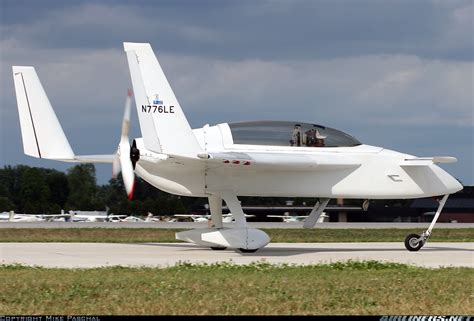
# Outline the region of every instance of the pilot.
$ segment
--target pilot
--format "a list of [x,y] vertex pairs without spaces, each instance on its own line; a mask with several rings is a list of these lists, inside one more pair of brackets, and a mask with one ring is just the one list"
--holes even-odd
[[291,146],[301,146],[302,142],[301,124],[295,124],[292,136],[292,138],[290,141]]
[[319,130],[316,130],[315,139],[316,137],[316,144],[313,146],[318,147],[325,147],[325,143],[324,139],[327,138],[327,135],[323,135],[319,133]]
[[316,131],[313,129],[309,129],[311,130],[306,131],[304,135],[304,144],[309,147],[315,147],[316,145]]

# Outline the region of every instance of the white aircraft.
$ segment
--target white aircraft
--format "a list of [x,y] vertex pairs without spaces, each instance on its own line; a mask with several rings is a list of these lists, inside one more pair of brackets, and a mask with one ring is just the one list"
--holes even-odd
[[[199,222],[197,223],[204,222],[208,222],[212,219],[211,215],[191,214],[176,214],[173,216],[178,217],[187,217],[191,218],[194,222]],[[236,221],[232,215],[232,214],[222,214],[222,222],[225,223],[232,223]],[[246,218],[247,217],[255,217],[255,215],[244,214]]]
[[[109,215],[105,212],[91,211],[75,211],[69,210],[70,220],[73,222],[105,222],[113,215]],[[123,215],[124,218],[127,215]]]
[[[304,228],[312,228],[331,198],[366,199],[403,199],[442,196],[438,209],[428,229],[420,235],[410,233],[404,242],[408,250],[417,251],[426,243],[449,195],[462,189],[462,184],[435,164],[456,162],[455,157],[419,157],[364,144],[347,134],[335,129],[311,123],[299,123],[291,121],[260,121],[218,124],[195,129],[191,128],[149,43],[126,43],[124,47],[129,66],[142,137],[134,139],[131,145],[128,139],[131,95],[127,99],[120,142],[116,153],[112,155],[79,156],[74,154],[33,67],[12,66],[21,127],[24,152],[33,157],[70,162],[112,163],[115,175],[121,170],[127,194],[132,198],[135,174],[155,187],[167,192],[183,196],[208,197],[214,227],[180,232],[175,235],[177,239],[219,249],[227,247],[239,249],[243,252],[254,252],[271,242],[269,236],[263,231],[248,227],[238,196],[299,197],[320,197],[304,224]],[[236,221],[233,228],[222,228],[222,199],[226,203]]]
[[192,219],[193,222],[199,223],[204,222],[208,222],[210,217],[210,215],[189,214],[188,214],[174,214],[173,216],[178,218],[181,217],[188,218]]
[[[267,217],[274,218],[281,218],[283,222],[287,223],[292,222],[301,222],[306,221],[304,220],[310,216],[306,215],[301,216],[297,215],[293,215],[287,214],[286,213],[283,215],[267,215]],[[316,223],[323,223],[325,219],[329,217],[326,213],[323,212],[318,219]]]
[[150,212],[148,212],[148,214],[144,221],[147,222],[161,222],[161,219],[158,217],[154,217],[154,215]]
[[109,215],[106,220],[108,222],[146,222],[144,223],[153,222],[159,222],[160,220],[159,218],[155,218],[150,212],[147,217],[145,219],[138,217],[134,216],[120,215]]
[[119,215],[113,215],[106,221],[111,222],[145,222],[145,220],[141,218],[135,216]]
[[63,214],[65,213],[57,214],[18,214],[11,211],[9,212],[4,212],[0,213],[0,221],[9,222],[47,222],[56,221],[60,219],[64,220],[69,218],[71,214]]
[[29,214],[17,214],[12,211],[8,212],[4,212],[0,213],[0,221],[7,222],[43,222],[47,220],[39,215]]

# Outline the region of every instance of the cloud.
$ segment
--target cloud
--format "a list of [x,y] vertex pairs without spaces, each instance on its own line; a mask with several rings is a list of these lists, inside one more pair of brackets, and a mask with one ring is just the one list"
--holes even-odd
[[235,117],[239,120],[265,116],[275,119],[314,119],[315,123],[324,121],[344,124],[353,120],[341,116],[351,114],[357,114],[360,123],[365,125],[375,122],[382,124],[409,124],[421,126],[446,125],[463,126],[473,126],[472,103],[472,70],[474,64],[469,62],[457,62],[422,59],[414,56],[382,55],[307,61],[271,61],[249,60],[239,61],[211,60],[189,57],[166,56],[161,59],[164,69],[173,70],[169,75],[182,105],[188,107],[190,112],[195,112]]
[[[401,1],[397,2],[293,1],[228,2],[224,1],[187,2],[171,1],[157,2],[141,1],[130,3],[125,1],[101,2],[80,1],[73,4],[46,0],[40,7],[33,1],[4,1],[1,5],[0,44],[1,164],[23,162],[20,135],[10,65],[34,65],[76,153],[92,153],[111,152],[116,148],[126,91],[130,84],[127,62],[122,49],[122,41],[147,42],[151,43],[171,84],[193,127],[230,121],[266,119],[308,121],[342,129],[369,143],[403,149],[414,142],[409,138],[422,130],[424,137],[438,137],[432,140],[416,142],[426,154],[438,154],[444,145],[439,144],[439,129],[451,132],[459,159],[472,159],[473,98],[473,4],[469,1]],[[472,183],[474,176],[469,164],[460,162],[458,172]],[[409,135],[395,139],[390,135],[401,128]],[[135,119],[132,135],[141,136]]]
[[[349,111],[356,112],[364,122],[396,122],[403,124],[416,122],[420,125],[441,124],[472,126],[472,71],[474,64],[469,62],[423,59],[415,56],[399,55],[374,55],[344,58],[297,61],[291,60],[251,60],[233,61],[190,56],[162,55],[156,51],[183,105],[189,107],[189,112],[204,111],[212,114],[218,112],[224,117],[232,110],[239,110],[234,114],[250,118],[268,110],[277,118],[290,117],[296,108],[304,118],[320,118],[322,113],[327,120],[335,119]],[[124,94],[130,83],[125,56],[120,44],[114,49],[36,49],[33,56],[13,40],[0,43],[3,49],[2,70],[9,70],[11,65],[27,63],[37,66],[39,75],[52,101],[57,103],[59,111],[72,113],[76,120],[86,120],[92,112],[97,122],[102,122],[122,107]],[[13,93],[13,82],[2,77],[2,92]],[[15,101],[12,95],[5,99],[10,105]]]
[[[195,55],[225,59],[251,59],[274,60],[327,58],[384,54],[413,55],[432,59],[471,60],[474,46],[472,38],[473,11],[471,1],[442,2],[432,1],[409,1],[385,2],[364,0],[356,2],[355,1],[261,1],[256,3],[252,1],[229,2],[223,1],[208,1],[197,4],[187,1],[163,1],[157,2],[141,1],[130,3],[124,1],[102,2],[81,1],[77,3],[66,5],[62,2],[48,1],[39,8],[34,1],[23,3],[8,2],[3,8],[2,38],[15,38],[32,47],[113,48],[122,41],[157,42],[161,49],[176,54],[188,54],[191,50]],[[29,19],[17,19],[26,14]]]

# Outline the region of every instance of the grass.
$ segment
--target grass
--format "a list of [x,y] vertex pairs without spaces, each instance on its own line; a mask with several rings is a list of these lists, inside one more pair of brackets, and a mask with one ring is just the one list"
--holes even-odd
[[89,269],[53,269],[29,267],[14,265],[0,267],[0,314],[70,315],[74,314],[91,315],[126,314],[152,315],[156,314],[173,315],[306,315],[369,314],[382,315],[386,314],[405,315],[472,315],[474,311],[472,302],[473,268],[443,268],[434,270],[393,263],[381,263],[373,261],[359,262],[351,262],[306,266],[272,265],[261,263],[243,266],[224,264],[201,265],[183,264],[169,268],[132,268],[116,267]]
[[[0,242],[109,242],[116,243],[169,242],[180,242],[175,239],[175,233],[182,230],[176,229],[126,229],[81,228],[73,229],[31,229],[1,228],[0,233]],[[409,233],[421,233],[422,229],[302,229],[264,229],[273,242],[293,243],[298,242],[318,243],[331,242],[402,242]],[[474,229],[465,228],[463,229],[435,229],[430,239],[431,242],[474,242]]]

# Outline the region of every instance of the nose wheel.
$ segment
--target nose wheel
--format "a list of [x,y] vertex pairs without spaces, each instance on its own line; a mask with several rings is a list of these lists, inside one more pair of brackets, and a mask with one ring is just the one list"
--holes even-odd
[[405,239],[405,247],[410,251],[417,251],[421,249],[423,247],[424,243],[420,235],[416,234],[409,234]]

